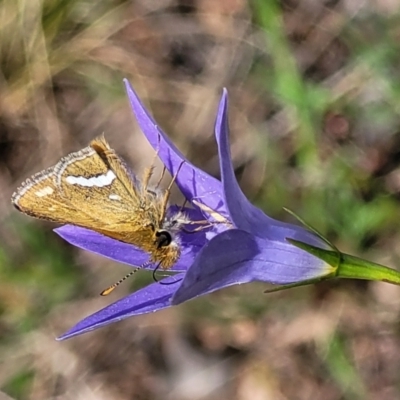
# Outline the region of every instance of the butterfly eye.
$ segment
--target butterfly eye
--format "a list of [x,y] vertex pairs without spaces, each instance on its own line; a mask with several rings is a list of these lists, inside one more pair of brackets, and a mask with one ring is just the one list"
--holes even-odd
[[172,241],[172,239],[171,234],[167,231],[159,231],[157,232],[156,233],[156,242],[158,250],[159,248],[168,246]]

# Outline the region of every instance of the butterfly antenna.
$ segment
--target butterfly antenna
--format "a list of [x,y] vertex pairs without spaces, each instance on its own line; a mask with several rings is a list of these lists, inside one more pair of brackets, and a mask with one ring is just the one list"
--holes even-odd
[[142,266],[137,267],[130,272],[118,281],[113,284],[104,290],[100,293],[101,296],[105,296],[109,295],[112,291],[127,279],[137,272],[139,270],[150,264],[147,262],[141,265]]

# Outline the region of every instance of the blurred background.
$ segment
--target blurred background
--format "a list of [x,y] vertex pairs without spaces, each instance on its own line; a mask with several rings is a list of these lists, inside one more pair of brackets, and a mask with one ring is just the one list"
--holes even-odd
[[160,125],[192,162],[218,178],[219,172],[213,129],[216,108],[223,86],[229,90],[232,151],[238,179],[247,196],[272,217],[295,222],[281,207],[292,209],[344,251],[396,268],[400,267],[400,0],[267,0],[98,0],[0,1],[0,387],[0,399],[80,399],[88,400],[115,399],[230,399],[234,400],[295,399],[400,399],[400,365],[399,286],[359,281],[333,281],[266,295],[264,283],[234,287],[159,313],[133,318],[64,342],[53,339],[84,317],[152,281],[151,273],[141,272],[105,299],[97,294],[131,269],[69,246],[51,231],[55,225],[20,215],[10,205],[11,194],[25,178],[57,162],[63,155],[86,146],[91,139],[104,132],[111,145],[140,173],[154,154],[132,117],[121,79],[128,78]]

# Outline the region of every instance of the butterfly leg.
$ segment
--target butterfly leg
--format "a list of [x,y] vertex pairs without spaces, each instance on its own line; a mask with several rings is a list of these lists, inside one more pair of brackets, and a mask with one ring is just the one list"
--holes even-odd
[[[156,267],[154,268],[152,273],[153,279],[155,283],[158,283],[162,285],[169,285],[177,283],[181,281],[183,279],[179,279],[171,282],[164,282],[159,280],[156,276],[157,271],[160,269],[160,264],[162,263],[158,263]],[[167,277],[169,275],[164,275],[164,277]]]
[[157,189],[158,189],[161,182],[165,174],[166,170],[166,166],[164,164],[161,175],[155,187]]
[[[154,154],[150,167],[146,168],[144,172],[142,182],[144,191],[146,191],[149,185],[149,182],[153,173],[155,166],[156,159],[158,158],[160,146],[160,136],[158,136],[158,141],[157,148]],[[159,181],[160,182],[163,176],[165,171],[163,171],[162,175]],[[157,188],[159,184],[158,182],[157,186]],[[165,170],[165,165],[164,168]]]
[[203,226],[199,226],[192,230],[184,229],[186,228],[181,227],[180,230],[188,234],[196,233],[209,228],[213,227],[214,225],[218,225],[223,224],[228,225],[231,229],[232,225],[233,224],[228,224],[224,222],[217,221],[213,221],[211,222],[207,220],[201,220],[197,221],[191,221],[186,224],[189,225],[201,225]]
[[164,219],[168,202],[173,184],[174,184],[179,173],[181,168],[185,162],[186,161],[182,161],[179,166],[176,172],[173,176],[171,181],[169,185],[165,191],[162,203],[162,208],[163,212],[162,219]]

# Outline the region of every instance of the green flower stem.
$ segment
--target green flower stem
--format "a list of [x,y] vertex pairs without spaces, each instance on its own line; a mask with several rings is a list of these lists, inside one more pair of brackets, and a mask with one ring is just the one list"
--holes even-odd
[[286,239],[291,243],[296,246],[321,259],[332,266],[332,274],[326,275],[326,278],[334,277],[339,278],[344,278],[361,279],[375,281],[380,281],[400,285],[400,272],[394,269],[369,261],[357,257],[342,253],[338,250],[326,250],[291,239]]
[[400,272],[394,269],[372,262],[353,256],[342,253],[342,261],[337,271],[337,277],[346,278],[362,279],[380,281],[400,285]]

